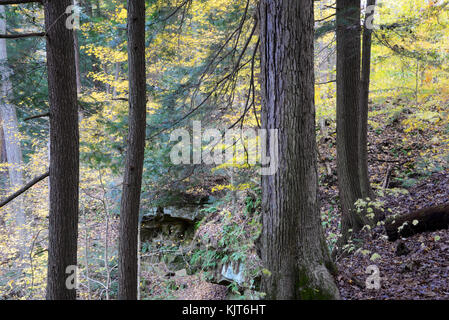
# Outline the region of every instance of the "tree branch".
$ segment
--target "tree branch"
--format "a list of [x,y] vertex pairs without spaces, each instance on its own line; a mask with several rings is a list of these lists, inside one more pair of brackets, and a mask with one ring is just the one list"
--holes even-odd
[[332,80],[328,81],[315,83],[315,85],[322,85],[331,83],[335,83],[337,81],[335,80]]
[[0,203],[0,208],[4,206],[25,192],[36,184],[44,179],[49,176],[49,171],[46,172],[46,173],[40,176],[35,178],[26,185],[21,189],[11,195]]
[[42,4],[42,1],[40,0],[0,0],[0,5],[8,5],[23,4],[34,3],[38,3]]
[[27,121],[39,118],[45,117],[49,117],[50,115],[49,111],[48,113],[42,114],[37,115],[29,117],[24,119],[24,121]]
[[322,22],[326,20],[335,16],[336,16],[336,13],[335,13],[333,14],[332,14],[326,17],[321,19],[315,20],[315,22]]
[[47,34],[44,32],[40,32],[38,33],[33,33],[15,34],[0,34],[0,38],[7,39],[14,39],[30,37],[43,37]]

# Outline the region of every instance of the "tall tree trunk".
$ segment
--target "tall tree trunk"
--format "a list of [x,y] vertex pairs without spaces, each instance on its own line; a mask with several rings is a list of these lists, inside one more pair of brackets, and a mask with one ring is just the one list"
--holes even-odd
[[93,17],[93,13],[92,4],[91,0],[82,0],[81,2],[88,17]]
[[[80,57],[79,50],[80,50],[79,45],[78,34],[76,29],[74,29],[73,32],[74,42],[75,58],[76,78],[77,92],[78,98],[81,93],[81,89],[82,85],[81,80],[80,61]],[[79,5],[77,0],[73,0],[73,5],[78,6]]]
[[65,12],[67,7],[71,4],[71,0],[44,1],[45,13],[45,21],[47,36],[47,52],[48,80],[50,111],[50,198],[47,292],[47,299],[65,300],[70,299],[76,299],[76,289],[66,285],[66,278],[71,275],[66,273],[66,268],[77,264],[78,207],[79,161],[79,142],[77,96],[76,75],[73,31],[66,27],[66,20],[68,16]]
[[[0,164],[3,164],[7,163],[6,152],[4,137],[2,128],[0,128]],[[0,174],[0,185],[5,186],[9,183],[9,179],[8,174],[6,171],[1,171]],[[3,190],[7,188],[2,188],[0,191],[0,196],[3,198],[7,196],[8,196],[8,190]],[[0,226],[4,226],[5,221],[3,216],[0,216]],[[1,118],[0,120],[0,125],[1,123]]]
[[[15,107],[10,103],[8,98],[12,92],[12,85],[10,79],[11,71],[8,66],[7,59],[7,54],[6,39],[0,39],[0,75],[1,79],[0,88],[0,116],[2,123],[3,136],[5,145],[6,159],[8,164],[9,186],[10,191],[14,191],[23,184],[22,161],[22,153],[19,136],[19,130]],[[17,227],[22,229],[26,221],[26,217],[23,205],[23,201],[20,196],[10,205],[14,213]],[[0,5],[0,34],[6,34],[6,26],[5,7]],[[25,243],[27,243],[26,234],[26,230],[21,230],[19,233],[22,243],[19,247],[20,255],[24,254]]]
[[360,40],[360,0],[337,0],[337,106],[337,167],[340,199],[342,214],[342,234],[341,243],[346,243],[350,236],[350,230],[357,233],[365,224],[365,218],[356,212],[354,204],[358,199],[362,198],[358,168],[358,156],[359,112],[360,58],[361,45]]
[[331,273],[333,268],[321,225],[317,192],[318,188],[315,126],[313,45],[314,25],[313,0],[262,0],[260,4],[262,99],[262,129],[279,129],[278,150],[278,170],[276,174],[262,177],[263,227],[261,242],[262,259],[266,268],[270,271],[270,275],[263,279],[263,289],[268,299],[303,299],[338,298],[339,294]]
[[374,7],[376,0],[367,0],[363,34],[362,61],[362,65],[360,89],[360,103],[359,118],[360,116],[359,133],[358,160],[360,184],[363,199],[364,198],[372,198],[374,195],[370,183],[368,167],[368,137],[367,139],[368,131],[369,94],[370,80],[372,33],[371,26],[366,24],[370,21],[369,17],[374,15],[374,11],[370,11],[369,7]]
[[95,0],[96,9],[96,13],[95,13],[97,17],[101,17],[102,15],[101,7],[101,3],[100,0]]
[[144,154],[146,121],[146,81],[145,58],[145,0],[128,0],[128,41],[129,85],[129,130],[127,143],[128,145],[121,203],[120,224],[119,235],[120,239],[119,246],[119,286],[118,299],[137,300],[137,261],[138,225]]
[[120,62],[116,62],[114,66],[115,67],[114,76],[114,82],[112,95],[114,100],[117,96],[117,84],[119,80],[120,74]]

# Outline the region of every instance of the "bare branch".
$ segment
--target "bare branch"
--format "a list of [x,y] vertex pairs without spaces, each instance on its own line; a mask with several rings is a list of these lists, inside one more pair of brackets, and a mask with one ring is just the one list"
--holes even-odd
[[326,17],[321,19],[315,20],[315,22],[322,22],[335,16],[336,16],[336,13],[332,14]]
[[331,83],[335,83],[337,81],[335,80],[330,80],[328,81],[315,83],[315,85],[323,85]]
[[38,177],[37,177],[31,181],[21,189],[11,195],[0,203],[0,208],[4,206],[25,192],[36,184],[44,179],[49,176],[49,171],[46,172],[46,173]]
[[40,0],[0,0],[0,5],[10,5],[23,4],[34,3],[38,3],[42,4],[42,1]]
[[5,39],[14,39],[30,37],[43,37],[47,34],[44,32],[40,32],[38,33],[33,33],[15,34],[0,34],[0,38]]
[[27,121],[39,118],[46,117],[50,117],[50,113],[48,112],[49,113],[41,114],[29,117],[24,119],[24,121]]

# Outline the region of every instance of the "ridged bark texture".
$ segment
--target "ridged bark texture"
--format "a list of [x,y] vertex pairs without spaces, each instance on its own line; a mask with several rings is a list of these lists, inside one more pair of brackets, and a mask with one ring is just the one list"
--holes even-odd
[[70,19],[70,15],[65,13],[68,6],[72,4],[71,0],[50,0],[44,1],[45,17],[45,23],[47,35],[47,56],[50,117],[50,198],[48,262],[47,285],[46,298],[53,300],[59,300],[76,299],[76,291],[71,284],[67,285],[66,280],[72,273],[66,274],[66,267],[77,265],[77,255],[79,179],[79,141],[76,79],[73,31],[66,26],[66,20]]
[[[363,198],[373,198],[373,192],[371,187],[368,166],[368,132],[369,92],[370,82],[371,60],[372,31],[368,25],[367,27],[368,16],[367,12],[365,19],[363,33],[362,60],[362,69],[361,73],[359,114],[360,118],[359,133],[359,144],[358,148],[359,160],[359,171],[360,185]],[[376,0],[367,0],[367,8],[376,4]],[[369,15],[373,15],[375,13],[370,11]]]
[[129,75],[129,121],[128,146],[121,204],[119,238],[119,287],[118,298],[122,300],[136,300],[138,287],[137,264],[138,225],[145,142],[146,116],[145,34],[145,0],[128,0],[128,53]]
[[356,212],[354,204],[358,199],[362,198],[360,183],[358,160],[359,110],[359,97],[361,49],[360,26],[360,0],[337,0],[337,124],[337,168],[340,200],[342,215],[342,236],[340,244],[346,243],[350,236],[351,232],[358,232],[365,224],[365,219]]
[[279,129],[278,152],[279,168],[276,174],[262,177],[263,228],[261,239],[262,260],[270,275],[264,277],[262,287],[267,299],[338,299],[339,294],[332,275],[333,265],[331,261],[321,225],[317,192],[318,188],[316,149],[314,91],[314,23],[313,0],[261,0],[260,5],[261,67],[262,89],[262,128],[267,129]]

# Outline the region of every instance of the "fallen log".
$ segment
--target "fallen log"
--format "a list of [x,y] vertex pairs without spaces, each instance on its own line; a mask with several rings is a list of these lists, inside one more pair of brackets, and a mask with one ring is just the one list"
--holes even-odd
[[449,228],[449,204],[444,205],[438,206],[423,209],[407,214],[390,218],[385,222],[385,228],[389,241],[394,241],[400,238],[409,237],[416,234],[424,232],[430,232]]

